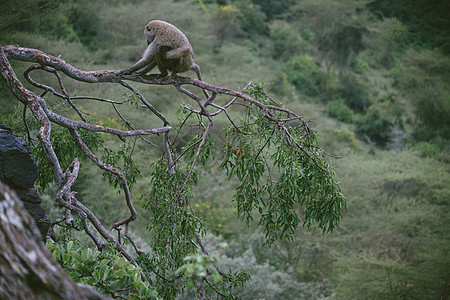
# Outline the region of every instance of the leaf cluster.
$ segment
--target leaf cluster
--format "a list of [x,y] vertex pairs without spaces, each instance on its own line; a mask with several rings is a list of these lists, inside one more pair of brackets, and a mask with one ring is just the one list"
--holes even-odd
[[217,270],[213,266],[211,262],[212,258],[207,255],[194,253],[185,257],[184,260],[185,264],[178,268],[176,272],[183,275],[187,277],[187,288],[193,291],[195,287],[194,283],[197,279],[203,281],[206,277],[210,278],[212,283],[218,283],[220,280],[220,276]]
[[54,243],[48,239],[46,245],[51,253],[53,258],[61,264],[67,271],[73,280],[85,284],[91,285],[98,291],[116,298],[136,299],[158,299],[158,296],[154,288],[150,288],[148,284],[141,279],[140,268],[136,267],[119,254],[112,246],[108,246],[103,252],[93,250],[87,246],[82,246],[77,242],[71,241],[62,244]]
[[[127,181],[130,188],[131,189],[133,185],[141,176],[141,171],[136,165],[132,157],[133,147],[130,142],[126,142],[121,144],[119,150],[110,149],[106,149],[106,151],[102,153],[102,161],[113,166],[120,169],[120,170],[124,175]],[[119,187],[118,191],[120,191],[121,186],[121,182],[120,177],[108,171],[104,171],[103,175],[114,188],[118,188]]]
[[[271,244],[276,240],[286,238],[291,240],[301,220],[299,214],[303,213],[303,226],[310,227],[315,220],[324,232],[332,232],[342,218],[341,209],[345,209],[345,200],[338,184],[333,177],[334,173],[331,165],[325,158],[319,144],[317,134],[303,123],[286,121],[282,127],[276,126],[263,117],[263,113],[249,108],[247,117],[242,122],[240,127],[245,129],[248,134],[238,134],[232,129],[227,132],[228,141],[224,147],[224,159],[221,166],[226,171],[229,179],[235,174],[240,183],[233,198],[239,217],[249,223],[253,218],[254,210],[260,214],[259,225],[263,226],[266,237],[266,243]],[[248,91],[256,99],[266,98],[264,101],[270,101],[259,86]]]

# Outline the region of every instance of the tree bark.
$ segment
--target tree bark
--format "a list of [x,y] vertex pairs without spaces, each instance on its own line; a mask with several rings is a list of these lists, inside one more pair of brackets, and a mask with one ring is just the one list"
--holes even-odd
[[98,293],[89,287],[74,282],[64,270],[52,259],[51,255],[39,239],[40,234],[32,218],[24,209],[16,194],[0,181],[0,299],[25,299],[29,300],[40,299],[111,299]]

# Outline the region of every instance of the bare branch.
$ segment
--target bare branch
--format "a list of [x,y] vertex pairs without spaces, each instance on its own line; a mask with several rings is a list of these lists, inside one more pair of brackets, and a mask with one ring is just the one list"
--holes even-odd
[[[196,232],[194,233],[197,239],[197,241],[202,250],[203,253],[209,256],[209,254],[200,237],[198,233]],[[217,271],[220,275],[228,279],[227,274],[226,274],[222,271],[220,269],[217,265],[214,260],[211,260],[211,262]]]
[[115,167],[105,163],[92,152],[87,146],[81,138],[76,130],[71,130],[70,132],[76,143],[86,156],[100,168],[104,170],[108,171],[118,176],[120,179],[125,196],[126,202],[130,212],[130,216],[122,221],[119,221],[112,225],[112,228],[116,228],[124,224],[127,224],[137,218],[137,214],[131,199],[130,191],[128,185],[127,181],[124,175],[120,170]]
[[151,105],[139,91],[132,86],[126,82],[122,80],[120,80],[119,83],[129,89],[134,92],[134,94],[138,95],[142,102],[156,115],[164,122],[164,126],[169,124],[169,121],[155,108]]
[[164,148],[167,158],[168,162],[169,170],[171,174],[174,174],[175,170],[174,169],[175,165],[173,161],[172,156],[170,149],[168,132],[165,132],[163,135],[163,140]]

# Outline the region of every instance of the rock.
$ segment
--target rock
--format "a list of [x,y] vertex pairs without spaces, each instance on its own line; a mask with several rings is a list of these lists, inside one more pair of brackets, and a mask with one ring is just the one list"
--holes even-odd
[[10,186],[15,192],[35,221],[44,241],[51,223],[45,212],[41,206],[42,201],[39,195],[33,188],[35,180],[38,178],[38,167],[35,162],[28,144],[22,139],[15,134],[7,127],[0,123],[0,180]]
[[38,177],[38,168],[31,154],[30,148],[26,142],[8,130],[0,129],[0,180],[1,180],[13,188],[17,187],[22,188],[28,188],[33,187],[35,181]]

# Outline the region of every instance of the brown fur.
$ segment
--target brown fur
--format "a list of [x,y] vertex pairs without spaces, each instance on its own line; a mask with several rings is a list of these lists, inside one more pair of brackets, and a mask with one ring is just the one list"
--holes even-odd
[[[162,75],[167,75],[169,70],[173,75],[179,73],[197,69],[194,59],[194,55],[192,47],[187,38],[178,28],[173,25],[163,21],[157,20],[153,20],[148,23],[145,28],[144,33],[147,39],[148,46],[143,55],[142,59],[128,69],[121,71],[121,74],[129,74],[136,71],[141,75],[147,73],[157,65]],[[200,80],[202,75],[197,74]]]
[[[147,39],[148,46],[144,52],[143,57],[130,68],[120,71],[121,76],[135,72],[139,75],[143,75],[147,73],[157,65],[162,75],[166,76],[170,70],[172,76],[176,74],[190,70],[194,71],[197,75],[199,80],[202,80],[200,68],[194,61],[194,55],[192,47],[188,39],[178,28],[171,24],[160,20],[152,20],[145,26],[144,33]],[[209,97],[207,91],[203,90],[206,96]]]

